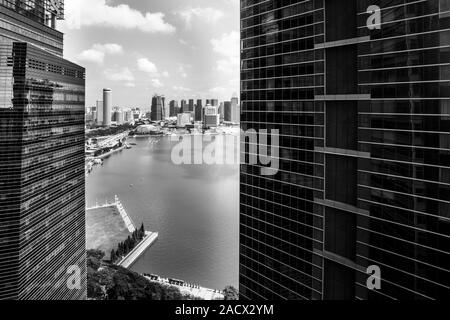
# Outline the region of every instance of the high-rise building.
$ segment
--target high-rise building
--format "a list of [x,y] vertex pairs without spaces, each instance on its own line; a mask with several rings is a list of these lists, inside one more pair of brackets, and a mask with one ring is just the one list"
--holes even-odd
[[171,102],[170,100],[169,107],[170,117],[176,117],[180,112],[178,104],[178,102],[174,100],[172,100]]
[[104,106],[103,101],[96,101],[96,109],[97,113],[96,114],[96,118],[95,120],[98,126],[102,126],[103,125],[104,117]]
[[227,122],[231,122],[232,116],[232,106],[230,101],[226,101],[225,103],[224,101],[224,121]]
[[[242,0],[241,5],[241,35],[242,39],[241,84],[242,130],[279,129],[279,172],[273,176],[260,176],[260,165],[241,165],[240,297],[244,299],[447,299],[450,295],[449,259],[450,211],[450,106],[449,1],[326,0],[261,2]],[[368,271],[381,273],[381,289],[368,287]],[[248,156],[249,146],[247,139],[242,152]]]
[[230,121],[234,123],[239,123],[240,121],[240,109],[238,97],[237,98],[234,94],[233,97],[231,99],[231,119]]
[[218,112],[220,117],[220,122],[223,122],[224,120],[224,111],[225,113],[224,106],[224,102],[221,102],[218,108]]
[[54,29],[56,19],[63,18],[63,3],[38,0],[18,1],[1,0],[0,5],[0,218],[0,299],[64,300],[86,298],[85,207],[84,139],[85,87],[85,70],[81,67],[63,59],[63,34]]
[[103,126],[107,127],[111,126],[112,112],[112,90],[110,89],[103,89]]
[[162,96],[158,95],[154,95],[152,99],[151,110],[151,120],[154,121],[160,121],[165,119],[166,118],[165,113],[165,98]]
[[202,121],[202,115],[203,109],[202,100],[200,99],[198,99],[195,108],[195,115],[194,120],[197,121]]
[[181,100],[181,113],[187,112],[189,111],[188,108],[186,100]]
[[217,99],[213,99],[209,102],[211,102],[211,106],[219,107],[219,100]]
[[203,115],[203,122],[205,127],[210,128],[214,128],[219,126],[220,122],[220,116],[219,116],[217,107],[208,105],[203,109],[204,114]]

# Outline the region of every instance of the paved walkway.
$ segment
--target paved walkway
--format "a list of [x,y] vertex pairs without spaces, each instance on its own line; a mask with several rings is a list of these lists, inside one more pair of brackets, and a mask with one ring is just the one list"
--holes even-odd
[[118,265],[125,268],[129,268],[136,260],[136,259],[144,253],[146,249],[152,245],[156,241],[158,237],[158,233],[148,232],[146,232],[146,235],[144,239],[126,256],[116,265]]

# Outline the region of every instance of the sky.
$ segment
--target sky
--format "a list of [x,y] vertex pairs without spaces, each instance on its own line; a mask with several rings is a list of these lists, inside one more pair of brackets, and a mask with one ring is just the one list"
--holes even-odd
[[86,68],[86,107],[95,105],[97,100],[102,100],[102,88],[111,88],[113,92],[113,106],[149,108],[153,94],[164,94],[167,100],[196,99],[212,99],[229,100],[233,94],[239,91],[239,0],[65,0],[65,20],[58,23],[58,29],[65,34],[64,57]]

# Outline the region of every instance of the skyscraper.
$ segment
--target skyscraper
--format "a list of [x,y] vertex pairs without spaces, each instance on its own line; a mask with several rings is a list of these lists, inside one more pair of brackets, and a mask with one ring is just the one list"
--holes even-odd
[[231,122],[232,116],[231,117],[232,113],[231,102],[229,101],[225,101],[224,104],[224,121],[227,122]]
[[104,117],[104,105],[103,101],[96,101],[96,111],[97,109],[96,119],[95,119],[98,126],[102,126],[103,125]]
[[200,99],[198,99],[195,108],[195,114],[194,121],[202,121],[202,117],[203,109],[202,100]]
[[181,111],[182,113],[190,111],[188,109],[188,108],[186,100],[181,100]]
[[233,95],[233,96],[231,99],[231,121],[234,123],[239,123],[240,121],[240,112],[239,101],[237,96]]
[[107,127],[111,126],[112,114],[112,90],[107,88],[103,90],[103,125]]
[[165,119],[165,98],[162,96],[158,95],[154,95],[152,99],[151,110],[151,120],[154,121],[160,121]]
[[0,218],[0,299],[86,299],[85,216],[84,130],[85,94],[85,70],[81,67],[63,59],[63,34],[54,29],[56,19],[63,19],[63,4],[43,0],[13,1],[1,0],[0,8]]
[[178,102],[174,100],[171,100],[169,104],[170,113],[170,117],[176,117],[180,111],[178,106]]
[[[442,299],[450,297],[449,257],[450,213],[450,106],[449,1],[404,1],[326,0],[262,2],[243,0],[241,4],[241,33],[242,43],[241,84],[242,130],[279,129],[280,167],[276,176],[260,176],[259,165],[243,165],[241,171],[240,294],[243,299]],[[381,270],[381,289],[367,286],[368,269]],[[249,154],[248,140],[242,153]]]

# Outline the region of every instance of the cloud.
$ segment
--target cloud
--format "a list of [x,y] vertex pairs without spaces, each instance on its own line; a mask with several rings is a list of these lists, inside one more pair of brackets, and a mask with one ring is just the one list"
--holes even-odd
[[123,53],[123,49],[121,45],[110,43],[106,44],[95,44],[89,49],[83,51],[77,56],[77,60],[79,61],[94,62],[92,63],[102,64],[106,55],[117,55]]
[[151,80],[151,83],[152,87],[156,88],[160,88],[164,86],[162,82],[159,79],[155,78]]
[[168,78],[170,75],[168,71],[164,71],[162,74],[163,77]]
[[199,8],[187,8],[183,10],[176,12],[176,13],[184,22],[187,28],[192,27],[192,22],[195,20],[201,21],[199,22],[215,23],[223,17],[224,13],[220,10],[208,7],[204,8],[197,7]]
[[139,70],[150,74],[151,75],[156,75],[158,74],[158,70],[155,64],[146,58],[139,58],[137,62],[138,68]]
[[104,72],[105,78],[111,81],[121,81],[129,83],[133,82],[135,79],[133,74],[132,73],[129,69],[129,68],[124,67],[126,68],[114,69],[106,69]]
[[175,91],[182,92],[188,92],[192,91],[191,89],[180,86],[173,86],[173,88],[171,88]]
[[129,88],[134,88],[135,87],[135,83],[133,82],[129,82],[124,85]]
[[110,1],[106,0],[73,0],[71,1],[66,1],[65,9],[67,20],[63,23],[70,29],[79,29],[83,27],[98,26],[107,27],[111,27],[119,29],[134,30],[136,29],[148,33],[160,33],[167,34],[174,33],[176,28],[164,20],[165,16],[162,12],[153,13],[147,12],[145,14],[124,4],[120,4],[116,6],[109,5]]
[[238,31],[233,31],[227,34],[223,34],[220,38],[216,39],[212,39],[211,42],[214,52],[218,53],[222,57],[216,61],[216,67],[217,71],[230,73],[237,74],[239,73],[240,59],[240,37]]

